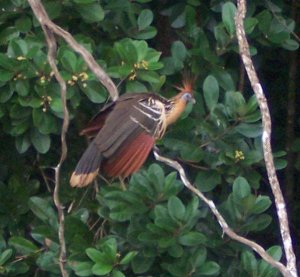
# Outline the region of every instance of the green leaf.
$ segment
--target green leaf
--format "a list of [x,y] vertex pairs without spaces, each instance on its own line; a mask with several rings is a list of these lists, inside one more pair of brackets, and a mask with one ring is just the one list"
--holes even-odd
[[54,97],[50,103],[50,106],[51,110],[55,112],[55,113],[62,114],[63,112],[63,107],[61,99],[57,97],[55,97],[55,99]]
[[10,58],[6,55],[2,53],[0,53],[0,66],[7,70],[12,71],[13,71],[18,68],[18,62],[14,59]]
[[0,82],[6,82],[10,80],[11,80],[14,75],[14,73],[12,72],[10,72],[6,70],[0,69]]
[[295,40],[292,39],[288,39],[284,41],[281,46],[285,49],[286,49],[290,51],[294,51],[298,49],[299,47],[299,43]]
[[258,232],[259,231],[263,230],[267,227],[269,226],[272,221],[272,217],[266,214],[262,214],[254,218],[250,219],[243,225],[243,229],[247,231],[247,232],[252,231]]
[[253,253],[249,251],[243,251],[241,256],[241,260],[243,268],[250,274],[252,274],[255,276],[257,276],[257,273],[258,267],[256,259]]
[[131,42],[134,46],[136,50],[137,56],[137,62],[142,62],[140,61],[145,60],[148,50],[149,50],[148,45],[146,41],[131,41]]
[[247,180],[243,177],[240,176],[236,178],[233,184],[233,194],[235,198],[240,199],[246,198],[251,192],[250,186]]
[[125,64],[128,63],[132,65],[138,61],[138,56],[137,49],[132,40],[128,38],[127,38],[115,43],[114,46],[115,51],[117,52],[121,59]]
[[49,202],[42,198],[35,196],[32,197],[31,196],[28,203],[31,210],[38,218],[45,222],[55,223],[56,222],[57,224],[57,217],[55,212]]
[[260,214],[267,210],[271,205],[272,203],[269,196],[262,196],[260,195],[256,198],[255,205],[251,210],[252,213],[256,214]]
[[30,140],[27,134],[26,134],[16,137],[15,143],[17,151],[21,154],[26,152],[30,146],[31,145]]
[[158,193],[162,191],[163,189],[164,184],[165,180],[164,172],[162,168],[157,164],[153,164],[148,168],[148,172],[149,180],[151,180],[151,184],[152,182],[154,184],[155,188]]
[[187,161],[194,162],[198,162],[202,160],[204,158],[205,154],[198,146],[192,144],[186,143],[182,143],[182,147],[180,150],[180,152],[182,159]]
[[207,261],[209,262],[205,262],[197,271],[197,273],[202,275],[207,276],[217,275],[220,271],[220,267],[217,263],[212,261]]
[[28,16],[24,16],[20,18],[18,18],[15,22],[15,26],[19,31],[24,32],[28,32],[30,31],[32,26],[31,20]]
[[269,10],[265,9],[256,16],[259,22],[258,25],[259,29],[266,35],[269,33],[272,20],[272,16]]
[[132,269],[135,274],[141,274],[147,272],[150,268],[154,261],[154,258],[152,257],[146,257],[139,255],[138,255],[133,259],[132,264]]
[[121,271],[117,270],[114,269],[112,273],[112,277],[126,277]]
[[[127,81],[126,84],[126,93],[133,93],[148,92],[148,90],[146,86],[140,82],[138,81]],[[1,90],[0,93],[1,95]]]
[[106,91],[103,86],[100,85],[99,82],[95,81],[89,81],[86,85],[85,87],[81,86],[82,90],[93,103],[102,103],[106,101],[107,95]]
[[93,262],[101,264],[99,263],[106,263],[106,258],[104,253],[94,248],[87,248],[85,251],[87,255]]
[[169,214],[173,219],[178,220],[183,220],[185,213],[185,207],[181,201],[180,199],[175,196],[171,196],[168,201],[168,210]]
[[72,267],[75,272],[77,276],[83,276],[81,277],[90,276],[92,275],[92,267],[94,265],[90,262],[76,262]]
[[235,127],[235,130],[239,133],[245,136],[246,137],[250,138],[254,138],[258,137],[262,135],[262,127],[261,123],[256,124],[240,123],[239,125]]
[[235,34],[235,18],[236,12],[237,10],[235,5],[231,2],[226,2],[222,7],[222,20],[229,34],[232,36]]
[[202,192],[208,192],[214,189],[217,185],[221,183],[221,177],[219,173],[213,170],[209,170],[211,171],[200,171],[197,175],[195,181],[195,182],[197,186],[200,190]]
[[[277,271],[276,273],[272,271],[274,270],[271,265],[267,263],[263,260],[260,260],[258,268],[259,276],[277,276]],[[279,261],[282,255],[282,251],[280,246],[271,246],[267,251],[267,253],[273,257],[276,261]]]
[[103,253],[106,257],[106,261],[113,264],[115,263],[117,256],[117,242],[115,238],[109,238],[109,239],[105,241],[105,242],[102,246]]
[[156,72],[152,71],[139,71],[138,74],[138,78],[151,84],[156,84],[160,83],[160,77]]
[[45,135],[52,133],[55,133],[58,129],[58,125],[55,118],[52,114],[48,112],[44,112],[40,109],[33,109],[32,116],[34,125],[39,131],[40,132]]
[[267,251],[268,254],[273,257],[274,260],[279,261],[281,259],[282,255],[282,250],[281,246],[279,246],[275,245],[275,246],[270,247]]
[[205,243],[207,240],[206,236],[203,234],[199,232],[192,231],[179,237],[179,243],[185,246],[194,246]]
[[153,13],[152,11],[148,9],[143,9],[145,10],[142,10],[138,17],[137,22],[139,30],[140,31],[145,29],[152,23],[153,19]]
[[217,48],[218,48],[223,51],[226,52],[226,49],[230,43],[230,38],[223,25],[218,25],[214,27],[214,33],[217,43]]
[[[0,103],[5,103],[10,99],[11,99],[12,96],[14,92],[14,89],[11,88],[7,86],[0,88]],[[0,58],[1,60],[1,56]]]
[[3,266],[11,257],[13,252],[12,249],[7,249],[3,251],[0,256],[0,266]]
[[30,138],[33,145],[38,152],[43,154],[47,153],[50,148],[51,141],[49,135],[45,135],[41,133],[36,129],[32,129],[31,133],[30,134]]
[[65,69],[72,73],[76,72],[77,58],[75,54],[71,51],[67,50],[65,50],[61,58],[61,62]]
[[205,247],[197,246],[197,250],[195,251],[190,259],[191,262],[193,267],[196,268],[200,267],[205,262],[207,255],[207,251]]
[[[6,44],[13,39],[19,37],[19,31],[14,27],[16,26],[12,26],[5,28],[1,28],[0,35],[0,45]],[[1,57],[0,59],[1,61]]]
[[185,61],[184,60],[187,54],[187,51],[185,46],[182,41],[174,41],[171,47],[171,52],[173,57],[181,61]]
[[113,265],[106,264],[102,264],[96,263],[92,268],[92,273],[96,275],[102,276],[107,274],[111,272],[113,268]]
[[156,27],[150,26],[145,29],[141,31],[135,35],[134,36],[135,39],[147,40],[152,38],[156,36],[157,32],[157,29],[155,28]]
[[28,80],[17,80],[16,83],[16,89],[17,93],[21,96],[25,96],[28,95],[30,87],[29,82]]
[[248,17],[247,17],[244,22],[244,26],[246,34],[251,34],[253,31],[255,27],[258,23],[258,20],[256,18]]
[[216,105],[218,101],[219,97],[219,86],[218,82],[214,76],[210,75],[204,80],[203,87],[203,89],[205,102],[210,112],[211,111],[212,111]]
[[137,254],[139,252],[135,251],[131,251],[129,252],[121,259],[120,264],[123,265],[129,264]]
[[90,4],[78,5],[77,10],[80,14],[85,22],[89,23],[93,23],[98,22],[103,20],[105,15],[104,12],[104,11],[101,5],[97,3],[92,3]]
[[9,239],[9,245],[14,247],[17,251],[19,253],[23,255],[27,255],[37,251],[38,249],[39,248],[30,241],[22,237],[18,236],[14,236]]

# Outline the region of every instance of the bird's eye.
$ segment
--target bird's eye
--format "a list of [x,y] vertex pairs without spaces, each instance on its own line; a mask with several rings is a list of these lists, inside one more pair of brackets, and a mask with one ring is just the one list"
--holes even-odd
[[187,92],[185,93],[180,97],[187,102],[190,102],[195,103],[195,100],[191,94],[192,93]]
[[183,99],[188,102],[189,101],[192,99],[192,95],[191,94],[187,92],[188,93],[184,93],[182,96]]

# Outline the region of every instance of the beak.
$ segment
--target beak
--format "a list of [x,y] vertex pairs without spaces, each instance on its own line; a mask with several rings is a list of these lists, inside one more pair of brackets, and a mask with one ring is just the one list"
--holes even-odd
[[190,100],[191,103],[194,104],[196,103],[196,101],[194,97],[193,96]]

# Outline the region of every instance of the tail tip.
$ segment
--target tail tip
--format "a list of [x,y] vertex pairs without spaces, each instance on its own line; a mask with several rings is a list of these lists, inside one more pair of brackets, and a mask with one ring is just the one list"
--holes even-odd
[[98,174],[98,168],[96,171],[88,173],[89,174],[78,174],[74,171],[70,179],[70,183],[71,187],[84,187],[88,185],[95,179]]

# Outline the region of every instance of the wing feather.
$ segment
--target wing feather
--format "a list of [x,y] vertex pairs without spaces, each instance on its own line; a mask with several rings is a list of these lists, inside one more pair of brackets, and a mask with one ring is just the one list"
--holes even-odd
[[154,138],[144,132],[142,132],[129,143],[131,144],[126,144],[119,152],[119,153],[112,158],[106,161],[103,166],[103,169],[107,175],[112,176],[119,176],[126,177],[139,169],[143,164],[147,158],[154,144]]

